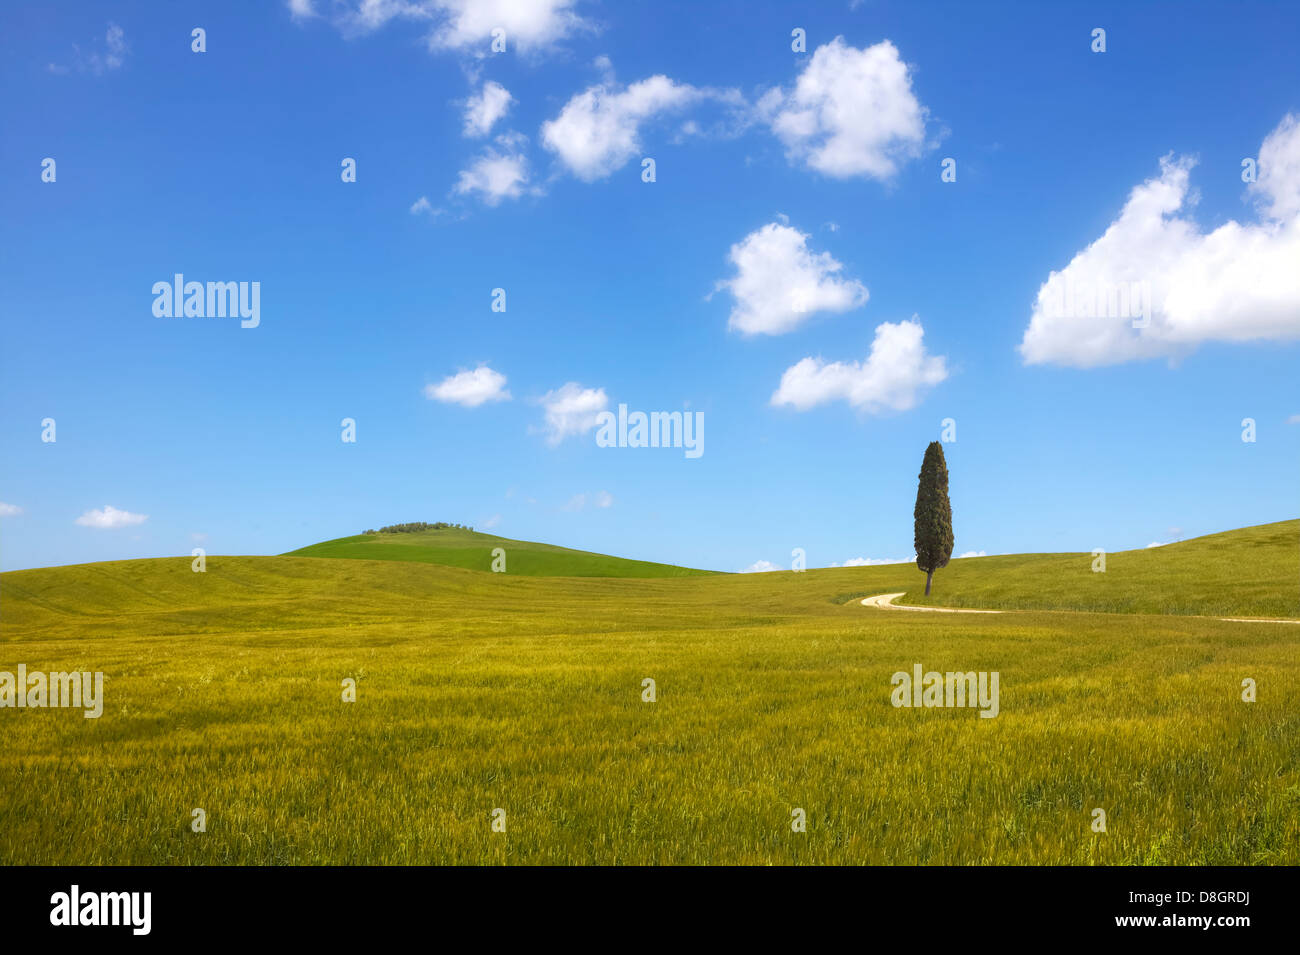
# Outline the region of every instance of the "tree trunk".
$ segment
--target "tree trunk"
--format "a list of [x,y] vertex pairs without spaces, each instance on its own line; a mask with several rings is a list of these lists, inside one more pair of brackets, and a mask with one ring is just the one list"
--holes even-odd
[[927,580],[925,592],[925,596],[929,596],[931,592],[931,584],[933,576],[933,571],[929,571],[927,574]]

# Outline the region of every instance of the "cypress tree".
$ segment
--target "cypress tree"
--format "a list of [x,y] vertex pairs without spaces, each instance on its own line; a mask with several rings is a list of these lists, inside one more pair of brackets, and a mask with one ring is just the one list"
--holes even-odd
[[927,573],[925,594],[929,596],[934,572],[948,564],[954,545],[951,509],[948,493],[948,474],[942,445],[936,441],[928,444],[922,464],[914,513],[914,542],[918,569]]

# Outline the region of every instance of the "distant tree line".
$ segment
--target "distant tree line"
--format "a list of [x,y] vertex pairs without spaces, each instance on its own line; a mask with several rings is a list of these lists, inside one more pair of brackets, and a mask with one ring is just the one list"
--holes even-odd
[[378,531],[372,529],[367,529],[363,533],[368,535],[379,533],[412,533],[430,530],[455,529],[473,531],[472,526],[449,522],[436,522],[432,523],[422,522],[412,522],[381,527]]

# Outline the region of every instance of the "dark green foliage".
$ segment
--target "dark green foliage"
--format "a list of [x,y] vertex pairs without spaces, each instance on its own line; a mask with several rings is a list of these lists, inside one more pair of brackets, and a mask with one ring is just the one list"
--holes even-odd
[[[411,522],[407,523],[387,526],[379,528],[378,533],[413,533],[431,530],[454,529],[472,531],[472,527],[456,523],[440,522],[431,523],[423,522]],[[363,534],[375,534],[375,530],[367,530]]]
[[942,446],[938,441],[928,444],[919,476],[918,490],[914,512],[914,541],[918,568],[927,574],[926,594],[929,594],[933,573],[948,564],[954,545],[951,509],[948,493],[948,474]]

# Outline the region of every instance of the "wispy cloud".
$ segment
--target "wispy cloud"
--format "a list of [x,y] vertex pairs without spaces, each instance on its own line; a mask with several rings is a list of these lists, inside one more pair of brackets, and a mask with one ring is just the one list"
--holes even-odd
[[582,511],[589,506],[599,509],[610,508],[614,502],[613,496],[607,491],[602,490],[593,494],[579,493],[572,496],[561,509],[570,512]]
[[118,509],[107,504],[104,508],[88,510],[76,519],[75,523],[82,526],[98,529],[112,529],[141,524],[146,521],[148,516]]
[[458,180],[452,190],[454,195],[477,196],[490,206],[497,206],[502,200],[520,198],[529,188],[530,174],[528,160],[523,148],[526,138],[516,133],[506,133],[495,138],[495,146],[489,146],[464,169],[460,171]]
[[837,567],[874,566],[904,564],[915,562],[915,554],[910,558],[866,558],[860,557],[847,560],[842,564],[834,563],[830,566]]
[[74,70],[99,75],[119,69],[123,64],[129,49],[126,42],[124,30],[116,23],[110,22],[102,44],[97,43],[89,52],[83,52],[79,45],[73,44],[73,59],[69,65],[50,63],[46,66],[48,71],[57,75],[66,75]]

